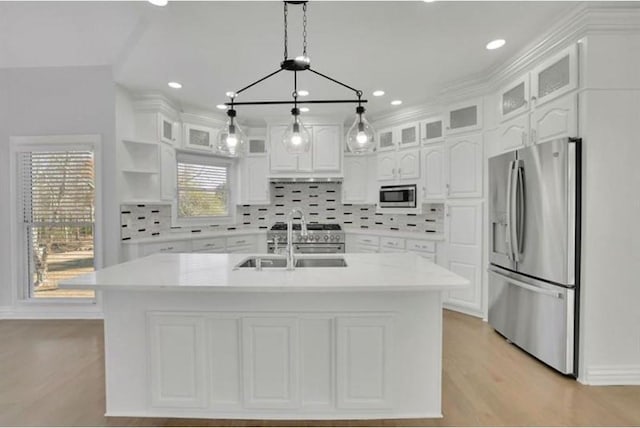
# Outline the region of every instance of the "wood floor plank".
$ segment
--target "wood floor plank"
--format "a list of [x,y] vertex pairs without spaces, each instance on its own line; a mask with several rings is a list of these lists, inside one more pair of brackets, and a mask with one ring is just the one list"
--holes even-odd
[[216,420],[153,418],[105,418],[103,326],[100,320],[0,320],[0,426],[228,426],[237,427],[260,426],[313,426],[322,427],[345,426],[640,426],[640,386],[602,387],[585,386],[550,369],[508,342],[480,320],[450,311],[444,312],[443,399],[443,419],[431,419],[356,421],[304,421]]

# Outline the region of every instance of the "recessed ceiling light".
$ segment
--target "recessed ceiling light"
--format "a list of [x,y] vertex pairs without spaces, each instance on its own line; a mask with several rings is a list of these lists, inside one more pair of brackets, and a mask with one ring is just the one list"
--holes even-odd
[[436,1],[434,0],[422,0],[426,3],[430,3]]
[[165,6],[168,4],[168,0],[148,0],[150,3],[156,6]]
[[505,45],[506,41],[503,39],[497,39],[490,42],[486,45],[486,49],[489,50],[494,50],[499,48]]
[[223,110],[221,109],[227,109],[227,106],[224,104],[219,104],[215,106],[217,107],[216,108]]
[[182,84],[181,84],[178,82],[170,82],[169,81],[168,86],[174,89],[178,89],[182,88]]
[[305,90],[299,90],[298,93],[298,95],[304,97],[304,96],[308,96],[309,95],[309,91]]
[[310,109],[307,107],[301,107],[300,110],[302,112],[309,112]]
[[382,90],[376,90],[373,92],[373,96],[380,97],[378,96],[382,96],[386,93]]
[[402,103],[402,101],[400,100],[393,100],[392,102],[391,100],[391,105],[398,106],[396,105],[401,105]]

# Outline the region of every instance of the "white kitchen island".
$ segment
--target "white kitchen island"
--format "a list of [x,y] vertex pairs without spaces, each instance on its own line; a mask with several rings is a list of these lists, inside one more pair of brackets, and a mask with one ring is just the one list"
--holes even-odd
[[67,281],[63,288],[91,288],[102,292],[104,312],[107,416],[176,417],[266,419],[340,419],[429,418],[441,417],[442,323],[442,292],[467,286],[468,281],[420,257],[410,253],[383,254],[343,254],[347,267],[297,268],[291,272],[281,268],[233,268],[249,256],[241,254],[159,254],[117,265]]

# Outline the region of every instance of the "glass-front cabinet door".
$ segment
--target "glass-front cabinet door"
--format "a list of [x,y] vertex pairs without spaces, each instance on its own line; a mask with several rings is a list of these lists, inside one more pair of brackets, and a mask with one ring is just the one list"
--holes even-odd
[[461,133],[476,130],[482,127],[482,99],[478,99],[451,106],[446,116],[447,123],[446,128],[447,134]]
[[443,127],[443,118],[439,116],[422,121],[420,125],[420,130],[422,138],[422,142],[426,144],[437,143],[443,141],[444,137]]
[[388,128],[382,129],[378,132],[378,150],[380,151],[391,150],[395,149],[393,128]]
[[578,87],[578,74],[577,45],[574,44],[568,48],[549,58],[534,69],[531,74],[531,90],[532,94],[531,99],[534,104],[534,107],[556,98]]
[[504,87],[500,93],[500,113],[502,121],[510,119],[528,111],[529,107],[529,75],[528,73],[517,80]]
[[185,148],[210,151],[214,149],[217,132],[213,128],[197,125],[184,123],[184,144]]
[[416,146],[420,143],[419,134],[420,127],[418,121],[413,123],[408,123],[397,127],[398,143],[398,147],[401,148]]

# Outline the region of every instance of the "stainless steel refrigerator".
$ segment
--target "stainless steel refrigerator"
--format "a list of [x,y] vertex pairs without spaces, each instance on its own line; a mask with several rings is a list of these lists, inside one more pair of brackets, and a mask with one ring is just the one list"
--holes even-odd
[[580,139],[566,138],[546,142],[494,157],[489,159],[489,236],[489,298],[488,321],[495,330],[524,350],[560,372],[577,376],[577,349],[580,242]]

